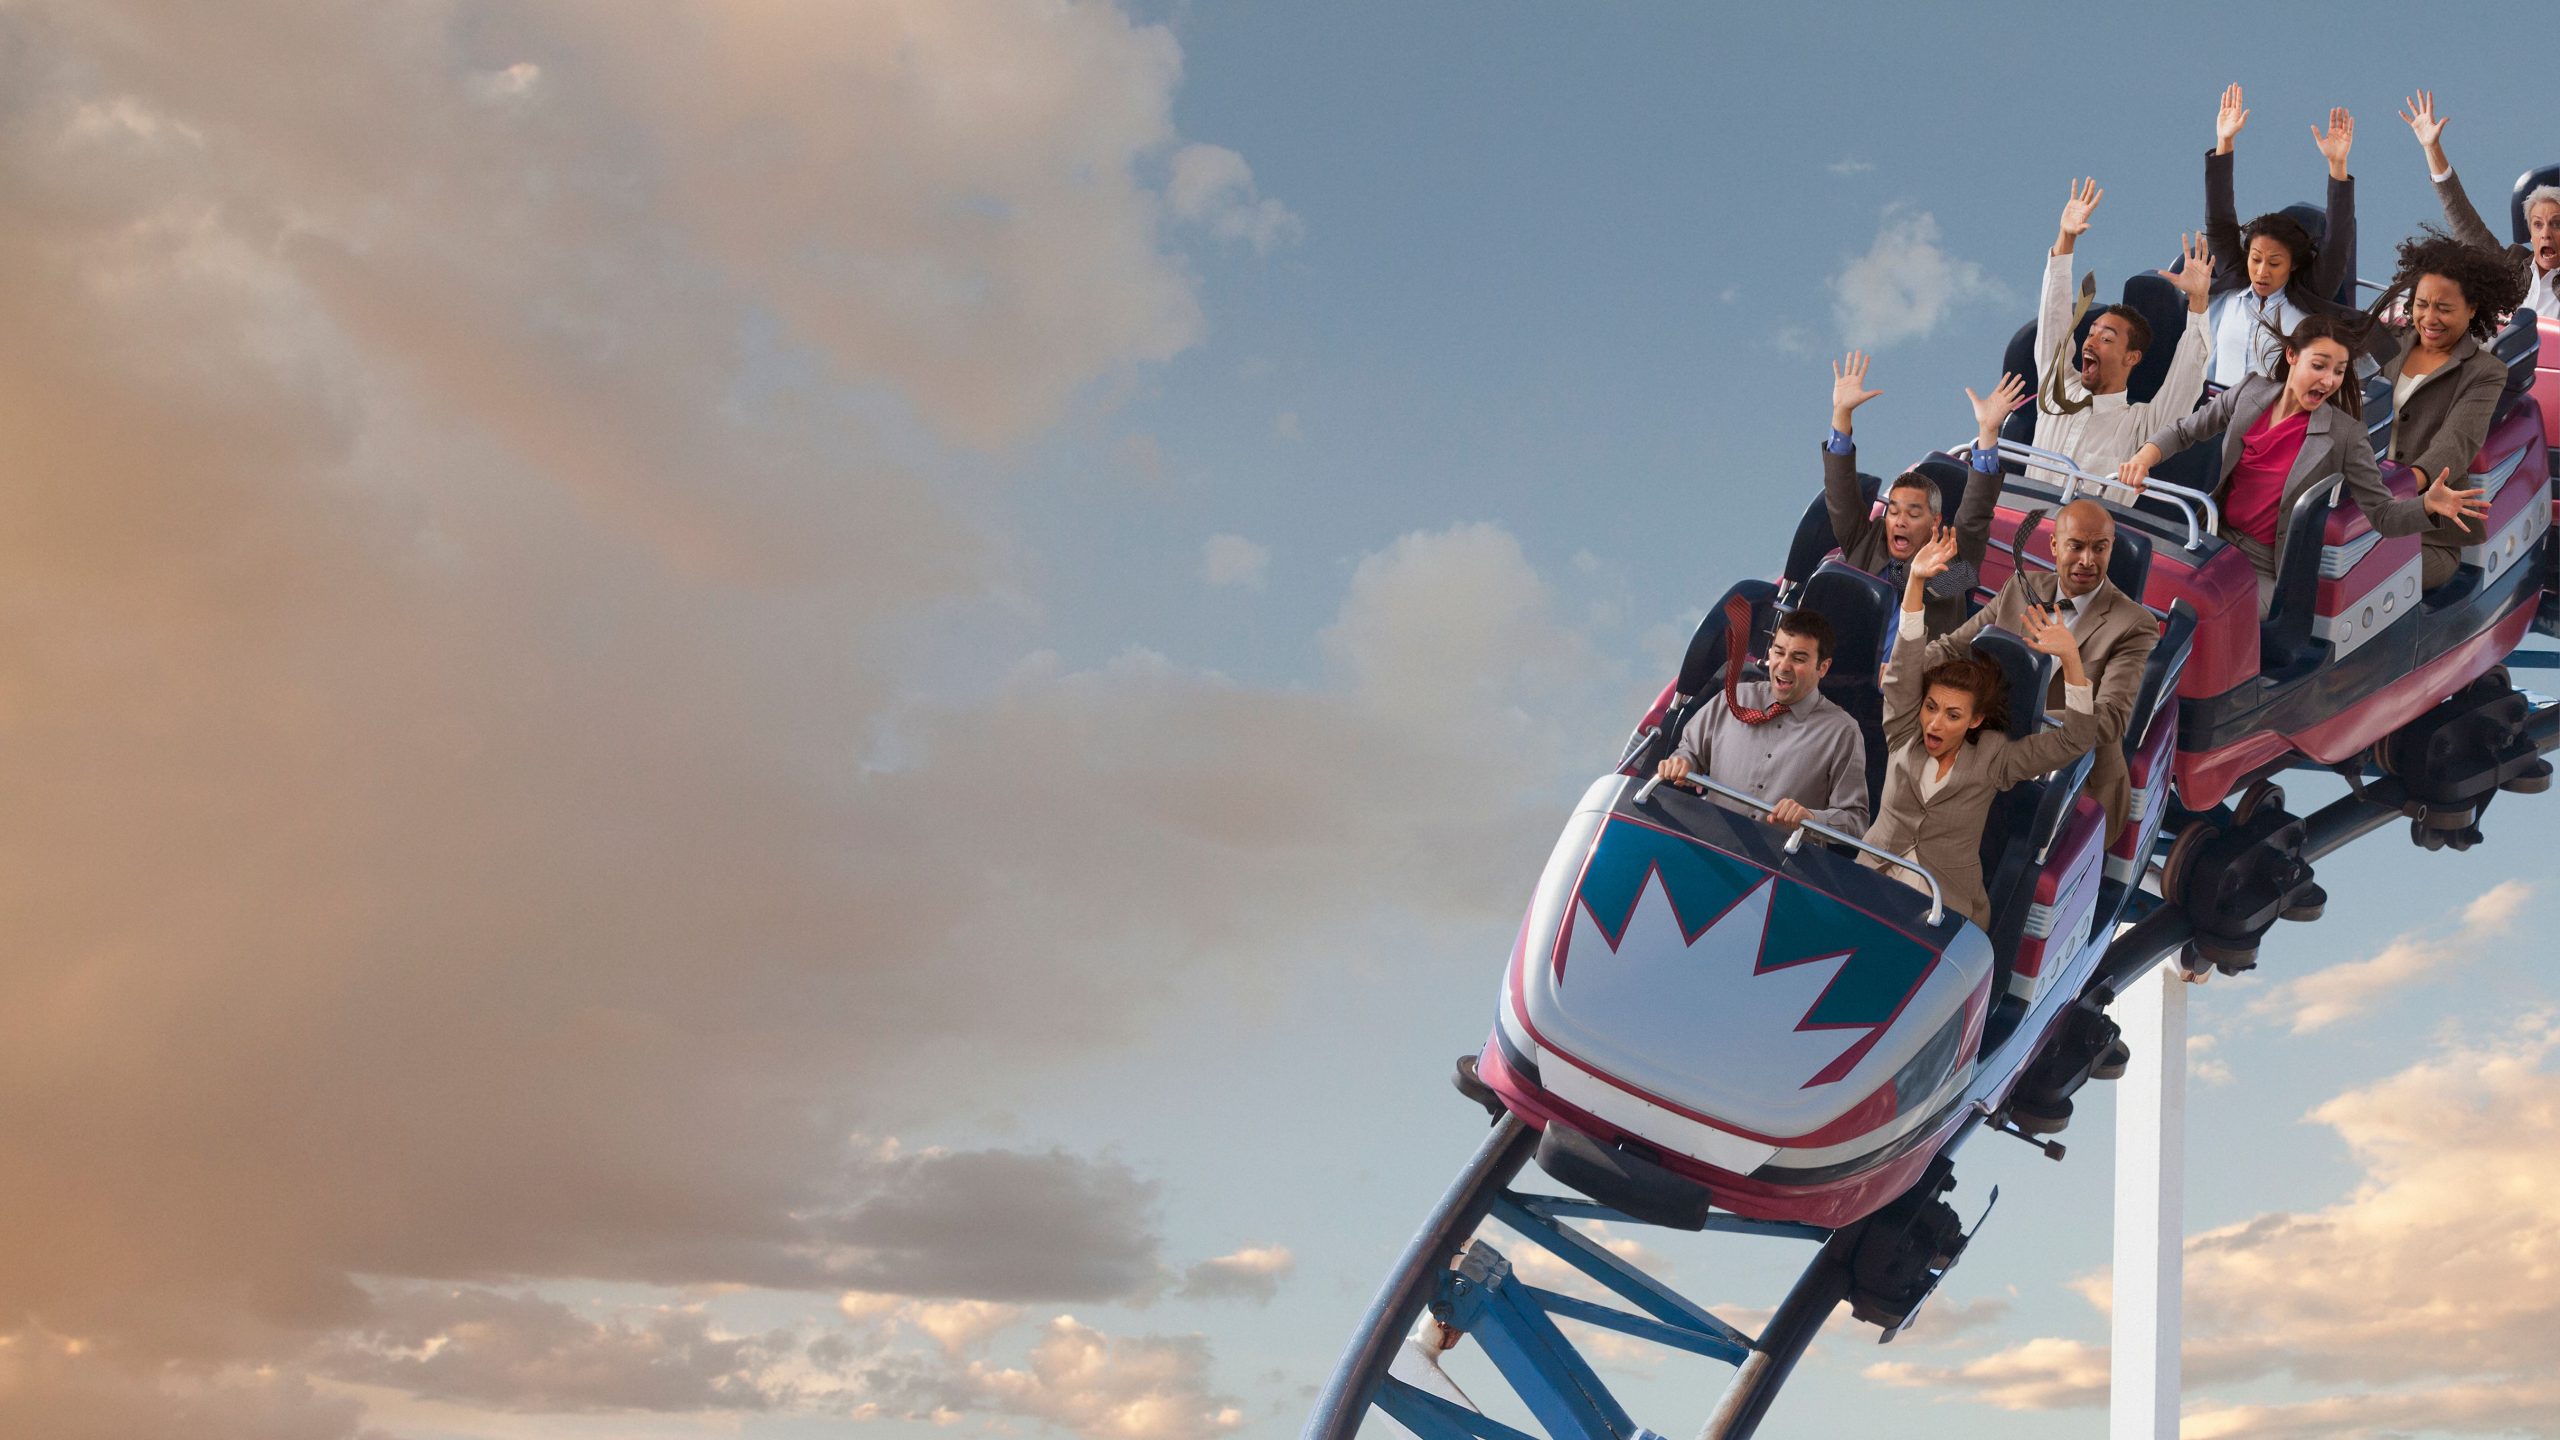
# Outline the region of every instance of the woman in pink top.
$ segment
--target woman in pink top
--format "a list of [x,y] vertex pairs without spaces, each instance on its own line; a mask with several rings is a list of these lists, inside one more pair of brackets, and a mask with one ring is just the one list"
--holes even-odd
[[2139,490],[2160,459],[2218,433],[2225,437],[2217,498],[2222,508],[2221,539],[2246,553],[2257,571],[2261,615],[2269,610],[2282,564],[2289,519],[2304,496],[2342,474],[2347,491],[2378,533],[2388,536],[2418,533],[2435,517],[2458,521],[2487,511],[2480,490],[2451,488],[2447,472],[2418,496],[2397,498],[2384,483],[2361,417],[2361,393],[2353,378],[2352,359],[2366,336],[2362,316],[2315,315],[2303,319],[2287,337],[2272,377],[2254,375],[2161,430],[2120,468],[2119,479]]

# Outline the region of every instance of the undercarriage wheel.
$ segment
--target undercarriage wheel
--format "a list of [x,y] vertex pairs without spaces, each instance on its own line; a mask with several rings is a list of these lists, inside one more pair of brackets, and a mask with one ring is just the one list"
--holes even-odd
[[2224,833],[2223,827],[2210,821],[2198,820],[2181,829],[2162,863],[2162,896],[2173,903],[2180,902],[2195,857]]
[[2284,791],[2271,780],[2263,778],[2249,786],[2235,806],[2234,826],[2245,826],[2261,805],[2272,804],[2281,808],[2285,800]]

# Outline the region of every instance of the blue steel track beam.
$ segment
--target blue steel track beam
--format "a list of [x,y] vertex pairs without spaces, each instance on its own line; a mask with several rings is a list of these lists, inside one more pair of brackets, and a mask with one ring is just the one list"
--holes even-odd
[[1474,1242],[1456,1269],[1442,1274],[1441,1301],[1432,1308],[1444,1322],[1473,1337],[1554,1440],[1638,1440],[1640,1430],[1608,1388],[1532,1297],[1511,1282],[1510,1264],[1489,1244]]
[[1733,1344],[1748,1347],[1750,1337],[1631,1266],[1584,1235],[1539,1212],[1534,1201],[1524,1204],[1505,1192],[1492,1201],[1493,1216],[1645,1312],[1675,1326],[1714,1335]]

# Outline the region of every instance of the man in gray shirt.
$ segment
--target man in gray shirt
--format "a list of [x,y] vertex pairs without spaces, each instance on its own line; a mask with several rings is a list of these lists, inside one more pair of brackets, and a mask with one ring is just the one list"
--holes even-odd
[[1701,769],[1716,782],[1772,802],[1771,824],[1792,828],[1810,819],[1854,836],[1863,834],[1870,817],[1864,738],[1854,718],[1822,696],[1817,685],[1832,663],[1833,631],[1820,614],[1799,607],[1780,617],[1767,658],[1768,681],[1732,683],[1701,706],[1686,725],[1674,753],[1659,763],[1659,776],[1676,782]]

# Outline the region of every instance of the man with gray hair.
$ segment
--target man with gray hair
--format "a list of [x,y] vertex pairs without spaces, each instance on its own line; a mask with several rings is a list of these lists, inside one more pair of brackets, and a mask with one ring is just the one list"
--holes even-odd
[[[1881,512],[1873,514],[1858,473],[1852,427],[1854,410],[1882,393],[1865,388],[1869,357],[1853,351],[1834,367],[1833,424],[1822,450],[1826,507],[1843,560],[1900,588],[1913,555],[1943,526],[1943,498],[1935,481],[1917,470],[1907,471],[1880,488]],[[1977,437],[1970,453],[1967,484],[1952,523],[1958,537],[1957,560],[1926,587],[1926,628],[1933,636],[1952,628],[1965,618],[1966,600],[1987,547],[2002,480],[1997,447],[2000,421],[2027,398],[2026,381],[2006,374],[1987,398],[1965,390],[1977,418]]]
[[2488,227],[2468,198],[2441,146],[2441,134],[2448,122],[2436,114],[2431,92],[2421,90],[2408,100],[2402,115],[2420,143],[2449,226],[2455,237],[2469,244],[2508,254],[2522,269],[2529,286],[2522,306],[2548,319],[2560,320],[2560,186],[2543,185],[2525,197],[2528,244],[2510,246],[2501,242]]

